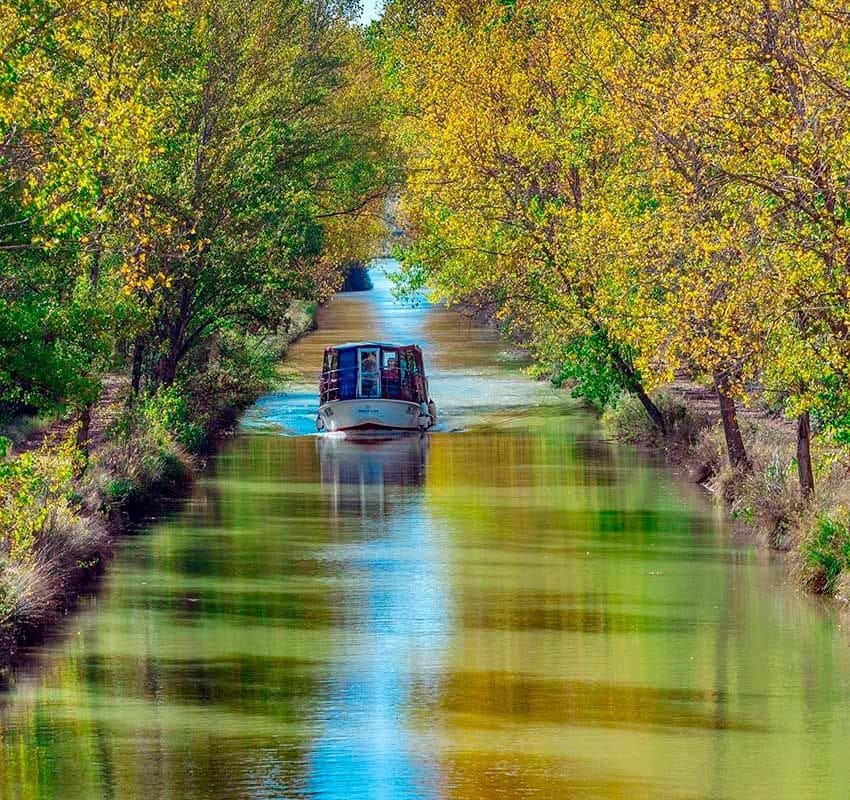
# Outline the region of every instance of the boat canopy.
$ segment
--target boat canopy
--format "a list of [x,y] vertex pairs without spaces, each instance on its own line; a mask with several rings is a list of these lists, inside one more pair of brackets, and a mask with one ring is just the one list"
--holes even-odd
[[320,389],[321,404],[337,401],[367,398],[400,400],[422,403],[428,401],[428,392],[421,349],[416,345],[405,345],[383,342],[355,342],[328,347],[325,351]]

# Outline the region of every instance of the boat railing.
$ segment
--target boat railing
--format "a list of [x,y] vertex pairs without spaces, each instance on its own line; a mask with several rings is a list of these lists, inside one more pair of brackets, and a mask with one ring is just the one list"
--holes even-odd
[[[420,373],[394,367],[362,372],[361,384],[371,375],[379,375],[380,394],[375,395],[375,399],[397,399],[415,402],[427,401],[424,378]],[[343,399],[354,399],[358,397],[356,389],[361,370],[357,367],[323,371],[320,383],[320,398],[322,404]],[[355,386],[355,390],[350,397],[340,398],[340,386],[345,383]],[[363,395],[364,398],[372,395]]]

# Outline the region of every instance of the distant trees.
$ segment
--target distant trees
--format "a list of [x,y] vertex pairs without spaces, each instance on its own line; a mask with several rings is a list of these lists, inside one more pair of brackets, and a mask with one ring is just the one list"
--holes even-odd
[[396,105],[395,129],[409,156],[405,209],[419,237],[406,256],[409,276],[430,282],[449,300],[486,293],[542,360],[577,382],[578,390],[595,402],[606,401],[605,383],[637,393],[660,428],[664,423],[647,393],[681,369],[709,377],[717,389],[730,462],[743,471],[750,467],[735,408],[757,384],[771,402],[799,420],[798,468],[804,493],[814,491],[809,439],[811,414],[838,437],[847,437],[850,414],[848,330],[850,167],[850,7],[809,1],[682,4],[663,0],[636,3],[538,0],[392,1],[382,24],[378,54]]
[[338,282],[342,260],[365,254],[374,231],[374,211],[390,180],[381,120],[379,83],[360,30],[353,25],[356,3],[325,0],[262,0],[258,2],[187,0],[12,2],[0,3],[0,415],[92,402],[105,368],[127,369],[135,391],[154,390],[233,359],[245,361],[249,337],[278,329],[293,298],[319,295]]

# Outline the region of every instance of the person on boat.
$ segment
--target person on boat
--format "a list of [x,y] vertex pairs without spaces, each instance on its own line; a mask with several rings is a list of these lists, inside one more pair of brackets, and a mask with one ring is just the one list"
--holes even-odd
[[361,392],[364,397],[372,397],[377,395],[378,364],[376,354],[370,351],[363,356],[361,363]]
[[397,358],[391,356],[387,361],[384,378],[386,383],[386,396],[393,398],[399,398],[401,386],[401,377]]

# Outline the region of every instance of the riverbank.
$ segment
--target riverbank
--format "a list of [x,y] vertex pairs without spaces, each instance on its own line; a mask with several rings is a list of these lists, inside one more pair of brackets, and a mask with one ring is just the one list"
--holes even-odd
[[802,496],[796,476],[796,428],[789,420],[757,405],[739,412],[739,420],[752,466],[749,472],[733,470],[728,464],[716,397],[711,389],[687,380],[679,380],[655,394],[655,399],[667,422],[668,434],[663,437],[634,397],[623,396],[608,406],[601,416],[611,435],[623,442],[662,452],[671,463],[683,468],[691,480],[706,487],[717,500],[728,508],[737,527],[755,535],[761,545],[786,554],[789,576],[808,592],[832,596],[844,604],[850,604],[850,462],[846,448],[817,436],[813,436],[813,459],[816,466],[816,493],[809,498]]
[[[13,426],[20,434],[17,440],[4,439],[9,457],[0,456],[0,519],[8,545],[0,563],[0,671],[13,662],[22,646],[38,641],[72,609],[77,599],[106,568],[118,538],[167,500],[185,493],[206,461],[232,429],[241,412],[275,380],[267,375],[251,380],[224,379],[211,373],[187,395],[172,388],[129,404],[129,380],[107,375],[100,398],[84,422],[72,417],[40,425],[28,424]],[[284,333],[264,344],[279,360],[284,357],[288,346],[315,327],[316,303],[296,303],[289,312]]]

